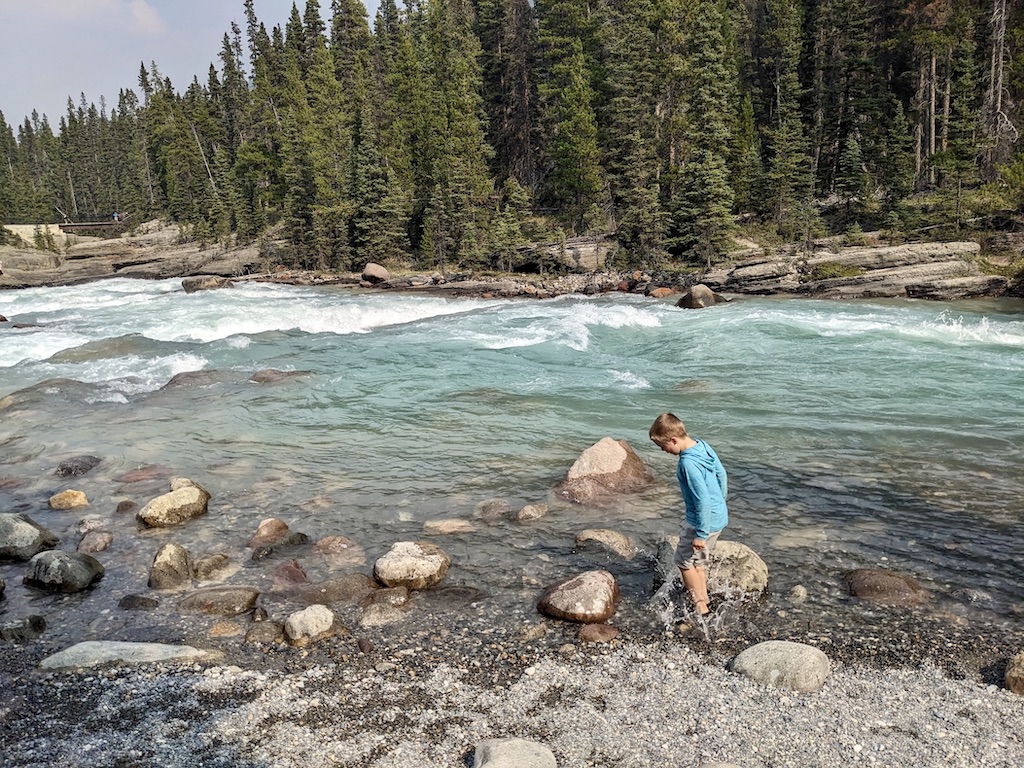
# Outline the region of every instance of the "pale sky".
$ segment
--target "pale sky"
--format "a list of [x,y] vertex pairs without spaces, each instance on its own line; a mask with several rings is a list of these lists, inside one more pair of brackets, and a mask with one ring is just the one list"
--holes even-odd
[[[219,54],[224,33],[229,33],[232,20],[239,24],[245,41],[244,0],[0,0],[0,108],[7,123],[15,130],[34,109],[47,116],[55,133],[70,96],[76,107],[83,91],[88,102],[98,105],[103,95],[109,108],[116,107],[119,90],[131,88],[138,94],[139,64],[155,61],[162,76],[169,77],[176,91],[183,92],[196,74],[204,85],[211,62],[220,70]],[[253,0],[256,14],[269,30],[276,25],[285,26],[294,1],[302,14],[306,0]],[[331,0],[320,0],[322,14],[329,17]],[[373,14],[377,0],[365,0]]]

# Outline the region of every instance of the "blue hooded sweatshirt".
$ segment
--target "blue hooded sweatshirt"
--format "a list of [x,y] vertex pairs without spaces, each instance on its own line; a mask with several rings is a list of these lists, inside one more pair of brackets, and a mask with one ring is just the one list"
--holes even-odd
[[695,528],[697,538],[706,539],[712,534],[725,528],[728,522],[728,514],[726,502],[727,492],[727,477],[725,469],[714,450],[702,440],[697,440],[696,445],[680,453],[677,468],[677,476],[685,504],[687,524]]

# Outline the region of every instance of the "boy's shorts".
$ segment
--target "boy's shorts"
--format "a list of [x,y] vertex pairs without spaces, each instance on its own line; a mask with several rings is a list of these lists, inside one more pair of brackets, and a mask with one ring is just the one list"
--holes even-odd
[[696,535],[696,531],[693,527],[684,524],[681,528],[680,540],[675,552],[674,563],[681,568],[685,570],[696,567],[706,567],[710,560],[710,556],[714,549],[721,531],[711,533],[705,541],[705,547],[699,550],[692,547],[692,542]]

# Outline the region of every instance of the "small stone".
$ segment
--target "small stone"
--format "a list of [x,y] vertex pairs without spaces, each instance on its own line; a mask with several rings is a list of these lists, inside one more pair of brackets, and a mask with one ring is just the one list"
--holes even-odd
[[592,623],[584,625],[579,632],[579,638],[581,642],[588,643],[605,643],[610,642],[616,638],[621,632],[618,628],[605,624]]
[[241,636],[243,633],[243,628],[237,622],[219,621],[213,624],[208,633],[209,638],[228,638]]
[[327,638],[334,635],[336,631],[336,618],[334,614],[326,605],[312,605],[302,610],[292,614],[285,620],[284,631],[285,639],[293,646],[302,647]]
[[279,623],[275,622],[266,621],[249,626],[244,639],[245,644],[280,644],[284,642],[283,626]]
[[77,549],[78,552],[90,554],[104,551],[109,548],[113,540],[113,535],[105,531],[89,531],[80,542]]
[[122,610],[153,610],[158,607],[160,603],[158,599],[150,597],[138,595],[126,595],[119,600],[118,605]]

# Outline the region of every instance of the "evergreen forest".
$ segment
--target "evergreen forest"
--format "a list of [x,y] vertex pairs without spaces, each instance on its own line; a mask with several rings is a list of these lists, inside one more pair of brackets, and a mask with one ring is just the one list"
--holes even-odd
[[113,212],[128,212],[134,222],[159,217],[176,221],[187,239],[223,245],[280,241],[284,263],[307,269],[359,270],[368,261],[437,269],[504,268],[520,243],[590,235],[616,238],[615,264],[625,268],[679,267],[719,261],[743,233],[778,242],[804,242],[820,235],[880,231],[907,238],[979,237],[1021,228],[1024,186],[1021,100],[1024,89],[1024,4],[1019,0],[409,0],[382,0],[372,21],[361,0],[297,3],[286,22],[269,25],[257,17],[253,0],[242,0],[245,26],[231,25],[207,72],[182,85],[162,76],[157,62],[141,63],[136,82],[109,101],[69,100],[57,123],[34,112],[13,128],[0,113],[0,224],[108,220]]

